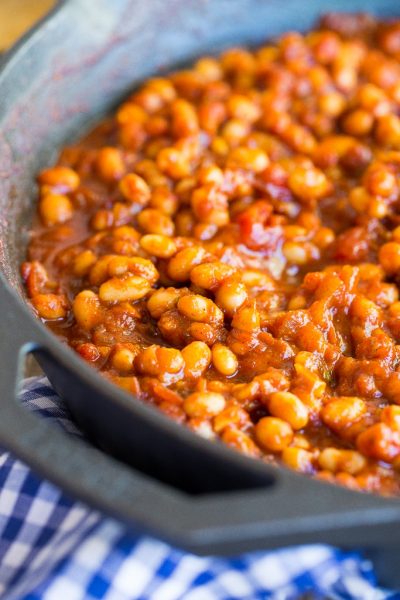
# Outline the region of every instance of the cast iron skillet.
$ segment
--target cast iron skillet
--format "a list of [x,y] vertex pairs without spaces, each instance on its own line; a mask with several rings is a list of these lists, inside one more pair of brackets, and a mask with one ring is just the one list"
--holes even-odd
[[[319,14],[333,8],[330,0],[303,2],[296,0],[152,0],[70,0],[62,2],[5,60],[0,75],[0,444],[28,462],[33,468],[75,496],[127,522],[198,553],[237,553],[245,550],[312,542],[326,542],[343,546],[385,548],[400,542],[400,501],[358,493],[305,478],[283,468],[275,468],[247,458],[219,444],[209,443],[118,389],[97,374],[39,323],[25,304],[19,278],[19,263],[24,254],[35,193],[34,178],[38,170],[52,160],[58,148],[80,134],[122,97],[136,81],[196,56],[237,44],[256,43],[285,30],[309,28]],[[67,435],[24,410],[15,399],[25,355],[33,351],[58,393],[63,397],[76,421],[96,446],[105,449],[106,453]],[[400,14],[396,0],[336,0],[334,10],[378,11],[381,16]]]

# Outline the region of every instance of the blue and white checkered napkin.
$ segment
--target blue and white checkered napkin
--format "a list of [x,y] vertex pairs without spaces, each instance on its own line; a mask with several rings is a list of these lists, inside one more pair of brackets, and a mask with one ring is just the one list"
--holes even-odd
[[[193,556],[150,537],[139,537],[115,520],[106,517],[65,495],[60,489],[41,479],[6,451],[0,454],[0,598],[7,600],[87,600],[95,599],[116,600],[209,600],[262,599],[289,600],[311,591],[314,598],[375,600],[400,598],[397,594],[377,587],[371,564],[356,552],[345,552],[323,545],[313,545],[270,552],[255,552],[231,559]],[[75,431],[66,410],[45,379],[33,378],[27,381],[22,396],[22,401],[43,417],[57,420],[69,432]]]

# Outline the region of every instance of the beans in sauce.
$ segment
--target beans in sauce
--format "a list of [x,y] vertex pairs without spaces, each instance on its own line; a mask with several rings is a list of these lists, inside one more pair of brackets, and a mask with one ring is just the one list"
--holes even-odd
[[147,80],[113,114],[80,142],[63,150],[57,164],[40,172],[38,212],[22,274],[31,303],[40,318],[94,368],[121,387],[208,439],[218,439],[243,453],[269,462],[280,462],[303,473],[355,489],[386,494],[400,495],[400,142],[400,21],[380,22],[368,15],[331,14],[324,17],[317,28],[305,34],[289,32],[257,49],[231,48],[218,57],[201,57],[192,68]]

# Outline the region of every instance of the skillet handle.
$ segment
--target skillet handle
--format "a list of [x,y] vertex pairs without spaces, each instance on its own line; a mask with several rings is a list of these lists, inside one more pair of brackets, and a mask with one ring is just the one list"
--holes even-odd
[[[0,271],[1,334],[0,339],[0,446],[13,453],[36,471],[79,499],[112,515],[123,515],[133,524],[147,531],[162,532],[161,511],[149,511],[148,506],[154,506],[154,499],[158,498],[163,503],[163,488],[156,482],[98,450],[76,436],[68,435],[60,428],[35,415],[19,403],[17,398],[21,383],[26,355],[39,350],[46,345],[47,332],[43,332],[40,324],[29,318],[26,308],[14,292],[9,289]],[[175,502],[166,491],[165,502],[173,509]]]

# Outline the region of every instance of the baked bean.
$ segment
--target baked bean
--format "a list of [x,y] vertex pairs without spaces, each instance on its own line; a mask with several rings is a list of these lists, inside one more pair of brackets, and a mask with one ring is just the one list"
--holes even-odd
[[225,180],[224,173],[221,168],[220,168],[215,165],[208,165],[200,168],[200,169],[197,175],[199,183],[202,185],[206,185],[209,184],[221,186],[223,185]]
[[112,277],[124,275],[128,272],[146,279],[153,285],[159,278],[159,274],[153,263],[149,260],[138,256],[136,257],[114,256],[110,255],[107,264],[107,275]]
[[215,326],[211,325],[207,323],[193,322],[189,327],[189,333],[191,337],[195,339],[203,342],[210,346],[215,342],[218,336],[218,331]]
[[66,297],[64,295],[50,294],[38,294],[33,297],[31,301],[41,318],[48,320],[53,320],[65,318],[68,311],[68,305]]
[[318,100],[319,106],[322,113],[334,118],[339,116],[342,113],[346,106],[346,101],[344,96],[338,92],[332,91],[331,92],[327,92],[321,95]]
[[390,405],[392,406],[387,406],[382,410],[381,417],[382,422],[386,424],[393,429],[400,429],[400,406],[396,406]]
[[217,304],[224,312],[227,316],[232,317],[239,308],[247,301],[248,297],[245,285],[238,281],[225,281],[216,291],[215,299]]
[[121,124],[118,131],[118,144],[125,150],[129,152],[134,152],[139,150],[143,145],[146,139],[146,134],[144,125],[135,121],[131,121],[124,124]]
[[99,289],[99,297],[102,302],[113,302],[132,301],[140,299],[144,297],[149,293],[151,285],[149,281],[143,277],[132,275],[120,277],[114,277],[102,284]]
[[322,249],[326,248],[333,243],[335,239],[335,235],[334,231],[330,228],[326,227],[321,227],[315,234],[313,238],[313,242],[318,248]]
[[102,283],[107,279],[109,275],[108,270],[108,266],[111,260],[116,255],[104,255],[97,260],[93,265],[90,270],[89,275],[89,281],[91,285],[98,286]]
[[175,244],[173,240],[166,236],[157,234],[149,234],[143,236],[140,241],[140,245],[145,251],[154,256],[158,258],[169,258],[175,254],[177,249]]
[[239,430],[251,425],[251,422],[248,414],[240,405],[235,402],[229,402],[223,411],[213,419],[213,428],[216,433],[220,433],[225,430],[234,428]]
[[370,194],[386,197],[390,197],[397,192],[397,184],[395,175],[391,170],[384,165],[377,163],[373,163],[367,170],[363,177],[364,183]]
[[139,175],[151,186],[155,188],[164,187],[168,185],[168,180],[161,172],[154,161],[147,159],[143,159],[135,164],[135,172]]
[[142,124],[146,122],[148,118],[146,111],[138,105],[131,102],[128,102],[121,105],[121,106],[118,110],[116,115],[118,123],[121,125],[132,122],[140,123]]
[[229,98],[227,104],[228,113],[229,113],[231,117],[237,118],[242,121],[246,121],[253,122],[257,121],[260,116],[260,109],[257,104],[244,95],[238,94],[232,94]]
[[211,352],[208,346],[204,342],[196,341],[189,344],[182,349],[182,355],[185,362],[185,376],[187,377],[196,378],[201,376],[207,369],[211,362]]
[[238,367],[238,362],[237,358],[233,352],[226,346],[222,344],[215,344],[212,349],[212,359],[213,365],[216,370],[223,375],[227,376],[231,376],[237,371]]
[[216,415],[222,411],[225,407],[226,402],[224,396],[218,393],[210,392],[197,392],[188,396],[184,401],[183,407],[187,415],[191,417],[211,417]]
[[217,58],[205,56],[197,60],[194,66],[195,70],[201,75],[202,79],[208,82],[212,82],[217,81],[222,78],[223,72]]
[[319,456],[318,460],[321,467],[322,468],[335,473],[342,471],[353,475],[358,473],[366,467],[367,461],[360,453],[353,450],[349,450],[333,448],[325,448]]
[[360,136],[367,135],[371,130],[373,126],[374,120],[373,115],[367,111],[363,109],[356,109],[348,114],[345,118],[343,122],[343,128],[346,133],[355,136]]
[[250,269],[246,269],[241,272],[241,278],[244,284],[250,288],[265,289],[270,290],[274,289],[274,284],[272,279],[269,275],[258,270]]
[[199,240],[205,241],[211,239],[216,233],[219,227],[212,223],[199,223],[193,227],[193,233],[195,238]]
[[262,417],[255,427],[255,432],[256,438],[260,445],[268,451],[275,452],[280,452],[290,444],[293,438],[293,433],[292,429],[288,423],[279,418],[271,417]]
[[395,301],[389,308],[389,314],[394,317],[400,316],[400,303],[399,301]]
[[362,399],[355,397],[343,397],[331,401],[322,408],[321,413],[321,418],[328,426],[334,430],[340,431],[351,425],[355,421],[362,417],[366,410],[366,406]]
[[74,210],[71,201],[67,196],[59,194],[47,193],[41,198],[39,205],[39,210],[43,223],[48,226],[64,223],[72,218]]
[[[289,120],[286,124],[284,121],[280,128],[283,140],[294,150],[307,155],[312,154],[315,149],[316,143],[316,139],[307,128]],[[324,131],[323,133],[328,133]]]
[[235,273],[236,269],[230,265],[219,262],[208,262],[194,267],[190,273],[190,278],[193,283],[199,287],[208,290],[213,290],[225,280]]
[[137,218],[138,224],[142,230],[148,233],[163,235],[168,237],[173,235],[174,231],[174,223],[168,216],[155,209],[146,209],[139,213]]
[[229,145],[227,141],[221,136],[217,136],[213,138],[211,145],[212,150],[216,156],[221,156],[225,157],[228,154],[229,150]]
[[221,323],[223,320],[223,314],[219,308],[211,300],[199,295],[189,294],[184,296],[183,296],[178,300],[177,307],[182,314],[191,320],[204,323]]
[[383,268],[387,273],[392,274],[396,273],[400,268],[400,243],[394,242],[389,242],[380,247],[379,253],[379,259],[380,263]]
[[377,141],[382,144],[396,149],[400,149],[400,118],[393,114],[388,114],[380,117],[377,122],[376,135]]
[[232,150],[228,157],[227,166],[233,168],[240,168],[250,170],[258,173],[264,170],[268,166],[269,162],[268,156],[262,150],[243,147],[239,147],[233,150]]
[[327,195],[330,190],[329,182],[323,172],[317,168],[297,166],[292,172],[289,177],[289,186],[292,192],[302,201],[308,202],[314,199],[317,200]]
[[134,366],[135,354],[131,349],[124,347],[120,347],[115,349],[115,351],[112,357],[112,364],[115,369],[121,372],[127,373],[132,371]]
[[353,189],[350,193],[349,201],[352,207],[359,213],[364,213],[369,210],[372,200],[371,196],[364,187],[358,186]]
[[[212,425],[208,419],[201,417],[194,417],[189,419],[187,423],[189,428],[204,439],[211,440],[215,439],[216,435],[213,430]],[[183,413],[185,415],[184,410]]]
[[119,189],[124,198],[130,202],[137,203],[141,205],[145,205],[149,203],[151,195],[151,191],[149,186],[143,178],[134,173],[129,173],[122,178],[119,184]]
[[48,283],[49,279],[48,274],[45,268],[37,260],[32,262],[24,262],[21,266],[21,275],[27,289],[29,297],[33,297],[37,294],[41,293]]
[[167,147],[160,151],[157,156],[157,165],[161,172],[174,179],[178,180],[191,174],[190,163],[183,153],[183,152],[173,147]]
[[161,77],[156,77],[149,80],[146,85],[146,88],[154,93],[158,94],[161,99],[166,103],[173,101],[176,97],[176,92],[173,84],[167,78]]
[[[247,137],[250,132],[250,125],[248,122],[241,120],[237,118],[232,118],[227,121],[224,125],[221,130],[221,136],[223,140],[227,142],[228,147],[234,147],[241,143]],[[232,159],[229,166],[235,166]]]
[[259,455],[259,450],[254,442],[249,435],[238,429],[231,427],[226,427],[221,434],[221,438],[224,443],[234,448],[244,454],[251,457],[255,457]]
[[81,328],[88,331],[91,330],[103,320],[103,312],[98,295],[89,290],[82,290],[75,298],[72,306],[75,319]]
[[233,317],[232,322],[232,327],[241,330],[248,332],[255,332],[259,330],[260,326],[260,317],[259,313],[254,305],[246,306],[239,308]]
[[104,147],[98,152],[96,166],[100,177],[107,182],[111,182],[120,179],[123,175],[125,171],[125,166],[121,152],[118,148],[112,147]]
[[177,303],[181,295],[180,290],[173,288],[160,288],[153,293],[150,297],[147,303],[148,310],[153,318],[157,319],[161,317],[165,312],[173,308]]
[[303,243],[299,243],[288,241],[283,245],[282,250],[283,254],[288,261],[294,264],[298,265],[302,265],[308,262],[309,256],[307,249]]
[[112,212],[108,210],[100,210],[92,217],[91,224],[92,228],[96,231],[102,231],[108,229],[112,227],[114,223],[114,218]]
[[187,281],[193,268],[200,263],[201,263],[205,256],[205,251],[203,248],[194,246],[186,248],[177,253],[169,262],[168,267],[168,273],[171,278],[176,281],[181,282]]
[[172,131],[175,137],[184,137],[196,134],[199,128],[197,112],[192,104],[186,100],[180,99],[176,99],[171,106],[172,120]]
[[312,473],[313,469],[313,454],[305,449],[296,447],[285,447],[282,452],[282,460],[285,465],[300,472],[305,473]]
[[289,392],[276,392],[270,395],[268,402],[268,407],[271,414],[287,422],[295,430],[304,428],[308,422],[308,411],[306,407],[297,396]]
[[38,180],[39,184],[51,188],[53,188],[60,192],[69,192],[74,191],[80,186],[80,179],[78,174],[71,168],[62,166],[57,166],[43,170],[39,175]]
[[92,250],[85,250],[76,256],[73,263],[73,269],[75,276],[82,277],[88,274],[89,271],[96,261],[96,256]]
[[380,461],[391,462],[400,455],[400,433],[397,429],[393,429],[384,423],[376,423],[361,433],[357,438],[357,446],[360,452],[366,456]]
[[221,228],[229,222],[229,213],[227,207],[228,203],[226,195],[219,190],[214,186],[203,186],[194,190],[191,199],[191,206],[195,217],[201,221],[209,224],[212,223]]
[[170,374],[175,375],[181,372],[184,367],[184,360],[180,351],[173,348],[169,348],[153,345],[141,351],[135,358],[135,365],[138,371],[141,373],[164,379],[166,375]]
[[312,446],[310,442],[304,435],[299,433],[295,433],[293,437],[292,445],[297,448],[305,449],[307,450],[312,448]]
[[174,215],[178,207],[178,200],[175,194],[165,186],[158,186],[153,189],[149,205],[153,208],[168,216]]

